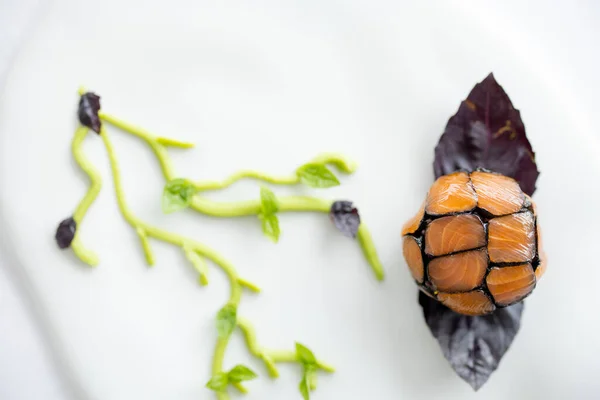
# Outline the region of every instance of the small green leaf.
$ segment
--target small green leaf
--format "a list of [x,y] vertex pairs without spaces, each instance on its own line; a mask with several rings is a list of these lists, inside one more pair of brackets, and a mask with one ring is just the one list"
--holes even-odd
[[180,178],[169,181],[164,187],[162,199],[162,208],[164,213],[172,213],[186,208],[190,205],[193,196],[196,192],[194,185],[189,181],[185,179],[178,179]]
[[279,239],[280,233],[279,221],[277,216],[273,214],[269,215],[261,215],[263,233],[268,237],[275,243],[277,243]]
[[317,188],[327,188],[340,185],[340,183],[336,176],[323,164],[318,164],[310,163],[302,166],[296,171],[297,175],[303,183],[309,186]]
[[262,220],[262,225],[263,233],[275,243],[277,243],[279,239],[280,233],[279,221],[276,213],[279,208],[278,202],[273,192],[269,189],[265,187],[261,187],[261,208],[262,210],[258,217]]
[[316,365],[317,363],[316,357],[314,356],[313,352],[303,345],[299,343],[296,343],[296,352],[298,359],[305,367],[312,366]]
[[302,395],[304,400],[310,400],[310,395],[308,382],[306,378],[306,376],[304,376],[299,385],[299,390]]
[[257,378],[257,374],[247,367],[243,365],[238,365],[229,371],[228,376],[230,382],[234,383],[238,383],[244,381],[248,381]]
[[229,382],[229,380],[228,375],[222,372],[221,372],[212,377],[206,385],[207,388],[217,392],[221,392],[225,390]]
[[277,199],[273,192],[269,189],[265,187],[261,187],[260,193],[261,195],[261,202],[262,214],[266,216],[274,214],[279,210],[279,207]]
[[231,304],[228,304],[219,311],[217,315],[217,329],[219,338],[224,339],[229,337],[233,331],[236,326],[237,322],[237,311],[235,306]]

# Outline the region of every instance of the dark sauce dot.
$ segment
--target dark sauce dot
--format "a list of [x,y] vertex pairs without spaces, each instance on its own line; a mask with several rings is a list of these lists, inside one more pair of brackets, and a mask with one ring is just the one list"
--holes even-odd
[[76,221],[71,217],[61,221],[56,231],[55,238],[59,248],[63,249],[68,248],[71,244],[74,238],[76,230]]
[[78,110],[78,117],[81,124],[91,129],[99,134],[101,127],[101,122],[98,114],[100,110],[100,97],[94,93],[88,92],[81,96],[79,103]]
[[330,218],[339,231],[348,237],[355,238],[360,224],[360,218],[358,210],[351,201],[337,201],[332,204],[330,212]]

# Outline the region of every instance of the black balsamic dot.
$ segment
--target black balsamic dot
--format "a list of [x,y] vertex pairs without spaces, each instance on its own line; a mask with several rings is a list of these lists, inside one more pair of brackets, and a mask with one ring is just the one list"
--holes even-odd
[[101,122],[98,114],[100,110],[100,97],[94,93],[88,92],[81,96],[79,103],[78,110],[78,117],[81,124],[88,127],[94,131],[99,134],[101,126]]
[[56,231],[55,238],[59,248],[64,249],[69,247],[74,238],[76,230],[76,221],[71,217],[70,217],[62,221],[61,221]]
[[348,237],[355,238],[360,224],[360,217],[357,208],[353,206],[353,203],[349,201],[337,201],[332,204],[330,212],[330,218],[339,231]]

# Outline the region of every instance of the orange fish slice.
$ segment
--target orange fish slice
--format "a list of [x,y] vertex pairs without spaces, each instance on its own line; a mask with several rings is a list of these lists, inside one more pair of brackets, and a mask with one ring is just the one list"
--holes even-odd
[[480,249],[456,254],[448,256],[439,257],[430,261],[428,268],[429,279],[436,289],[445,292],[459,292],[471,290],[482,284],[486,271],[488,263],[487,253],[485,249]]
[[522,299],[532,291],[535,286],[536,280],[531,264],[527,263],[522,265],[506,267],[497,267],[493,268],[488,275],[486,280],[488,288],[495,300],[497,304],[506,306],[514,303]]
[[484,227],[481,221],[477,216],[469,214],[463,215],[442,217],[431,222],[426,229],[425,234],[425,252],[430,255],[437,256],[446,255],[450,253],[478,248],[484,246],[486,242]]
[[489,232],[488,252],[491,262],[529,262],[535,256],[535,241],[534,220],[532,212],[523,212],[490,220],[488,228]]
[[464,172],[459,172],[439,177],[431,187],[426,200],[426,206],[425,210],[428,214],[435,215],[442,215],[452,213],[463,212],[473,210],[477,205],[477,196],[470,182],[468,174]]
[[479,290],[463,293],[444,293],[442,292],[438,293],[438,299],[445,305],[454,311],[459,313],[473,316],[487,314],[492,312],[495,310],[495,306],[485,294]]
[[498,216],[510,214],[517,212],[523,207],[525,198],[523,193],[518,183],[512,178],[502,175],[492,173],[476,171],[471,174],[471,180],[478,198],[478,206],[492,214]]

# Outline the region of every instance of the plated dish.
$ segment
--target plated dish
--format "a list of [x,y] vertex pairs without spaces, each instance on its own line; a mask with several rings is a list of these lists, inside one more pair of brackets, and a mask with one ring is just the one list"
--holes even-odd
[[[502,308],[513,306],[518,312],[511,317],[520,321],[523,299],[530,294],[546,269],[547,261],[542,249],[536,208],[531,198],[539,172],[519,114],[502,88],[491,74],[476,86],[450,122],[436,149],[435,171],[441,176],[434,182],[421,209],[403,228],[403,253],[412,276],[428,299],[422,299],[426,322],[431,326],[434,336],[438,335],[437,326],[446,325],[458,342],[471,335],[470,342],[445,354],[457,372],[475,388],[479,389],[495,369],[517,332],[519,324],[505,326],[503,315],[513,312]],[[268,351],[258,345],[252,323],[237,314],[244,288],[259,293],[259,287],[242,278],[227,260],[210,248],[192,239],[152,226],[136,216],[127,204],[115,151],[103,124],[108,123],[145,141],[157,157],[166,181],[162,198],[162,210],[167,214],[191,207],[204,214],[222,217],[257,215],[261,222],[263,233],[277,244],[280,236],[278,213],[282,211],[305,211],[328,212],[332,222],[346,236],[357,239],[378,280],[383,280],[383,269],[370,234],[352,203],[346,200],[326,201],[311,197],[277,197],[266,185],[260,189],[260,201],[217,205],[201,198],[202,191],[225,188],[246,177],[272,184],[291,185],[301,183],[314,188],[327,188],[339,185],[339,181],[328,165],[333,165],[345,173],[354,173],[355,164],[336,154],[321,155],[297,169],[295,175],[281,178],[254,171],[241,171],[218,183],[195,181],[176,177],[167,151],[168,147],[191,148],[192,144],[157,136],[101,111],[100,95],[81,89],[77,114],[80,124],[72,140],[73,158],[90,179],[90,187],[73,214],[59,223],[54,236],[59,249],[71,248],[79,259],[90,266],[98,265],[98,256],[84,246],[77,229],[101,190],[101,176],[82,151],[81,145],[91,130],[101,137],[108,155],[120,213],[138,235],[148,264],[153,266],[156,260],[149,240],[158,240],[180,247],[199,276],[201,286],[209,284],[207,260],[222,269],[230,280],[231,296],[215,317],[218,339],[213,359],[212,375],[205,387],[214,391],[219,399],[228,400],[230,387],[247,394],[243,382],[255,379],[258,375],[246,365],[238,364],[229,369],[224,368],[224,357],[230,337],[238,327],[244,335],[250,352],[265,363],[271,377],[279,377],[277,363],[290,362],[302,365],[302,378],[298,387],[301,395],[306,400],[317,387],[316,373],[320,371],[333,372],[334,368],[317,359],[313,352],[304,345],[296,342],[295,351]],[[431,299],[442,302],[437,313],[431,313],[427,304]],[[502,348],[490,356],[482,350],[482,342],[489,346]],[[478,369],[464,373],[465,364],[479,365]],[[457,329],[453,319],[462,319],[466,328]],[[478,317],[495,314],[500,315],[481,323]],[[440,344],[446,350],[447,331]],[[481,169],[493,165],[495,171]]]
[[[47,349],[59,355],[68,387],[78,385],[88,394],[73,398],[193,399],[215,395],[204,386],[212,375],[213,352],[217,337],[214,318],[229,298],[228,280],[218,269],[209,269],[208,286],[198,286],[199,275],[180,248],[150,240],[156,267],[147,270],[139,235],[122,218],[115,198],[110,166],[101,137],[89,132],[81,148],[104,180],[103,188],[78,229],[83,244],[97,254],[101,262],[95,270],[87,267],[70,251],[59,250],[53,237],[58,223],[73,213],[90,183],[73,160],[70,143],[77,128],[77,88],[81,83],[102,95],[104,110],[150,130],[155,135],[197,144],[195,150],[169,149],[177,177],[219,183],[241,169],[295,174],[295,170],[321,152],[340,151],[361,164],[350,177],[329,166],[342,185],[326,189],[268,186],[276,196],[316,196],[333,200],[351,200],[370,230],[387,277],[381,283],[370,270],[358,243],[341,235],[329,220],[329,210],[317,213],[277,213],[281,232],[277,246],[261,235],[262,223],[257,217],[218,219],[201,216],[189,209],[170,214],[162,213],[162,198],[166,183],[155,157],[143,141],[106,124],[117,157],[127,203],[136,216],[161,229],[197,239],[229,259],[243,278],[260,286],[260,296],[247,291],[238,311],[253,322],[258,343],[294,352],[296,340],[337,370],[334,374],[321,374],[313,399],[362,399],[374,395],[432,399],[519,398],[519,394],[584,398],[593,381],[595,342],[587,326],[595,326],[598,317],[581,309],[581,304],[593,304],[595,269],[587,267],[586,249],[593,248],[595,213],[586,214],[586,221],[566,217],[577,202],[595,198],[594,175],[593,147],[586,140],[585,120],[576,116],[582,105],[567,93],[561,74],[549,79],[545,65],[556,66],[526,51],[530,35],[514,41],[514,18],[501,28],[450,4],[434,9],[398,4],[398,10],[346,5],[346,13],[327,14],[322,5],[303,3],[301,12],[265,7],[259,12],[240,8],[234,16],[224,5],[187,4],[185,13],[153,1],[142,8],[110,2],[92,18],[85,18],[87,6],[72,2],[58,3],[17,59],[0,104],[1,176],[4,188],[2,216],[7,232],[6,266],[22,273],[44,316],[56,339]],[[533,196],[550,266],[526,300],[519,331],[492,377],[476,393],[450,368],[415,299],[419,291],[402,255],[401,225],[416,213],[436,178],[431,166],[435,148],[448,120],[474,85],[491,70],[521,112],[542,173]],[[271,382],[262,362],[249,354],[242,334],[233,334],[224,361],[226,372],[241,363],[261,377],[246,383],[248,399],[302,398],[298,388],[303,371],[296,364],[279,366],[280,378]],[[260,184],[242,180],[226,190],[205,193],[214,202],[260,201]],[[31,108],[34,93],[52,99],[42,107]],[[169,27],[164,33],[145,29],[156,24]],[[532,380],[548,382],[533,391]],[[568,344],[586,343],[585,351]],[[131,31],[133,21],[145,27]],[[231,387],[231,398],[243,398]]]

